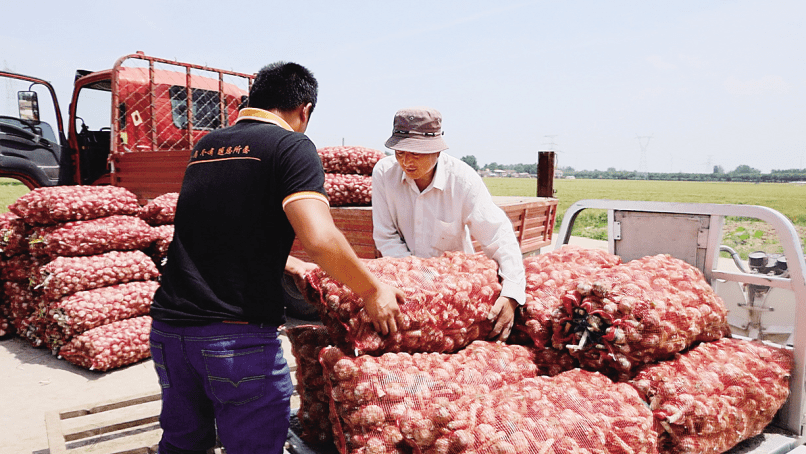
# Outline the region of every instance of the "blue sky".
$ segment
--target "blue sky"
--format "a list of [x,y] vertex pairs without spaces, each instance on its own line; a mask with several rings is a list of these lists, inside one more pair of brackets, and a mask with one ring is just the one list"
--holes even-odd
[[108,69],[121,56],[141,50],[150,55],[251,73],[276,60],[294,61],[309,67],[320,81],[320,98],[307,134],[320,146],[348,144],[381,149],[391,130],[393,113],[400,108],[425,105],[441,110],[449,155],[475,155],[480,164],[534,163],[539,149],[555,148],[559,165],[583,169],[639,170],[643,147],[648,172],[710,172],[716,164],[729,171],[744,163],[760,170],[806,168],[806,4],[799,0],[567,1],[363,1],[231,2],[191,1],[51,1],[35,3],[13,2],[3,7],[4,22],[0,32],[0,67],[52,81],[66,111],[75,69]]

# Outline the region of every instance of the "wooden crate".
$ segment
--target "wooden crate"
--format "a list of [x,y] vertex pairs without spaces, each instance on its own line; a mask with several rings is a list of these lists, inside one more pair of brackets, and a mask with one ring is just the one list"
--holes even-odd
[[[153,394],[149,393],[117,400],[113,400],[75,407],[70,409],[49,412],[45,414],[46,429],[50,454],[156,454],[162,431],[159,425],[159,417],[161,406],[161,393]],[[291,359],[288,364],[295,387],[290,404],[299,408],[299,398],[296,388],[296,363]],[[219,445],[209,450],[207,454],[226,454],[225,450]],[[283,347],[290,350],[290,344]]]
[[[557,198],[527,197],[493,197],[494,201],[509,217],[521,248],[522,254],[531,254],[543,247],[551,244],[558,202]],[[373,224],[371,207],[332,207],[331,212],[335,224],[344,234],[360,258],[371,259],[381,256],[375,247],[372,235]],[[309,262],[310,258],[296,239],[292,248],[291,255]],[[478,243],[474,242],[475,251],[481,251]]]
[[[510,220],[521,248],[522,254],[527,255],[538,251],[542,248],[551,244],[555,221],[558,202],[557,198],[527,197],[508,197],[498,196],[493,198],[494,202],[506,213]],[[477,242],[473,242],[476,251],[480,251],[480,247]]]
[[[335,225],[340,229],[359,257],[367,259],[373,259],[380,256],[375,247],[372,236],[373,224],[371,207],[366,206],[364,207],[332,207],[331,212]],[[304,250],[298,240],[295,240],[291,251],[291,255],[306,261],[311,261],[310,257]]]
[[158,423],[161,401],[161,394],[147,394],[116,401],[109,401],[85,405],[70,409],[45,413],[45,419],[50,454],[124,454],[152,454],[157,452],[157,446],[162,433]]

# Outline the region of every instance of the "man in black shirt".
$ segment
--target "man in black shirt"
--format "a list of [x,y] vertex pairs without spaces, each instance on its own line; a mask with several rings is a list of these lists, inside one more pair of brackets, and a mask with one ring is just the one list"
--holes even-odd
[[203,453],[215,443],[216,431],[228,454],[281,453],[288,431],[292,383],[276,329],[285,322],[281,278],[285,271],[300,273],[306,267],[288,255],[295,235],[315,263],[364,299],[365,307],[377,330],[384,334],[396,331],[402,292],[383,283],[369,273],[331,219],[322,168],[315,146],[304,134],[316,102],[317,82],[309,70],[293,63],[275,63],[260,70],[250,91],[248,107],[241,110],[235,125],[209,133],[196,144],[188,164],[177,204],[174,234],[162,278],[152,306],[151,350],[162,391],[160,453]]

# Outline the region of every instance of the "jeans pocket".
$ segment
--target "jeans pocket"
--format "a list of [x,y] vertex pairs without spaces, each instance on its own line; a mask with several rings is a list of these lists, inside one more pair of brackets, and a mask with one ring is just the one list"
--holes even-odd
[[208,381],[212,393],[220,403],[225,404],[241,405],[263,397],[266,391],[266,377],[265,372],[271,370],[270,365],[262,346],[230,350],[202,350]]
[[159,384],[163,389],[170,388],[170,382],[164,354],[163,344],[158,342],[150,341],[150,349],[153,362],[158,378]]

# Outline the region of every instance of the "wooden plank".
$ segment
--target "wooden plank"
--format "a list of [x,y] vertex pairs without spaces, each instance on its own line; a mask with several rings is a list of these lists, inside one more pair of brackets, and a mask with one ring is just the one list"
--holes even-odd
[[67,419],[85,415],[98,413],[149,402],[159,401],[161,398],[161,394],[150,394],[138,396],[123,400],[110,400],[106,402],[98,404],[95,404],[91,407],[81,406],[71,410],[66,410],[59,413],[61,419]]
[[112,160],[115,167],[115,172],[112,176],[112,185],[124,187],[135,193],[142,202],[149,200],[166,193],[179,191],[190,153],[189,149],[175,151],[145,152],[119,153],[112,156]]
[[45,414],[46,431],[50,454],[66,454],[67,450],[64,437],[63,437],[61,425],[61,419],[58,411],[50,411]]

